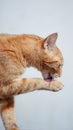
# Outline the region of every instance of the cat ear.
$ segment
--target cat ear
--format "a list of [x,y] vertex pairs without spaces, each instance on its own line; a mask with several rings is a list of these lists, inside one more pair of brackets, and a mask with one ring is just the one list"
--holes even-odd
[[44,46],[45,49],[49,49],[49,48],[54,46],[56,42],[58,35],[57,33],[54,33],[50,35],[45,39]]

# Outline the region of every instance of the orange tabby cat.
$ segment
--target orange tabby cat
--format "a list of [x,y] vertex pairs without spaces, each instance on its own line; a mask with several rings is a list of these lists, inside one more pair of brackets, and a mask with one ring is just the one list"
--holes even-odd
[[[32,35],[14,35],[4,34],[0,34],[0,101],[2,102],[1,107],[1,116],[6,130],[19,130],[19,129],[15,122],[14,111],[14,96],[20,94],[36,90],[44,90],[57,91],[61,89],[62,89],[63,85],[60,81],[54,80],[55,77],[60,77],[61,75],[62,68],[63,64],[63,57],[60,51],[57,47],[55,43],[56,43],[57,35],[58,37],[57,33],[55,33],[50,35],[46,38],[45,39],[38,36]],[[44,79],[35,78],[27,79],[25,78],[21,79],[20,76],[24,71],[24,67],[25,68],[31,66],[38,68],[37,69],[41,72]]]

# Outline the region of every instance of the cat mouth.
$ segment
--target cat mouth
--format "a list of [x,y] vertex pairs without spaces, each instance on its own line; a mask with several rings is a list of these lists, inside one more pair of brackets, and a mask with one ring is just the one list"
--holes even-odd
[[50,82],[54,80],[55,79],[51,76],[48,77],[43,79],[47,82]]

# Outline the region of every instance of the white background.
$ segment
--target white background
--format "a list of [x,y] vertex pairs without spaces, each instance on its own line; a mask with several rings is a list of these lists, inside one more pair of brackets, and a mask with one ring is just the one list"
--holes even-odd
[[[18,123],[21,130],[73,130],[73,76],[72,78],[73,70],[73,33],[73,1],[71,0],[0,0],[0,32],[3,33],[25,33],[36,34],[40,36],[45,37],[51,33],[56,32],[58,32],[59,36],[57,42],[58,47],[60,48],[63,54],[65,61],[63,71],[63,75],[61,79],[64,83],[64,89],[56,93],[53,92],[39,91],[34,92],[18,96],[15,99],[16,103],[15,104],[15,108],[17,123]],[[22,76],[29,77],[41,77],[41,74],[35,69],[29,68],[31,69],[27,69],[26,73]],[[3,125],[1,119],[0,122],[0,130],[4,130]]]

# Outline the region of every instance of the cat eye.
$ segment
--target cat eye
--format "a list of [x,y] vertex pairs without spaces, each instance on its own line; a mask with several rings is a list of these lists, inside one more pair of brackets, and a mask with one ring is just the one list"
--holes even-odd
[[63,64],[59,64],[58,67],[58,68],[62,68],[63,66]]

